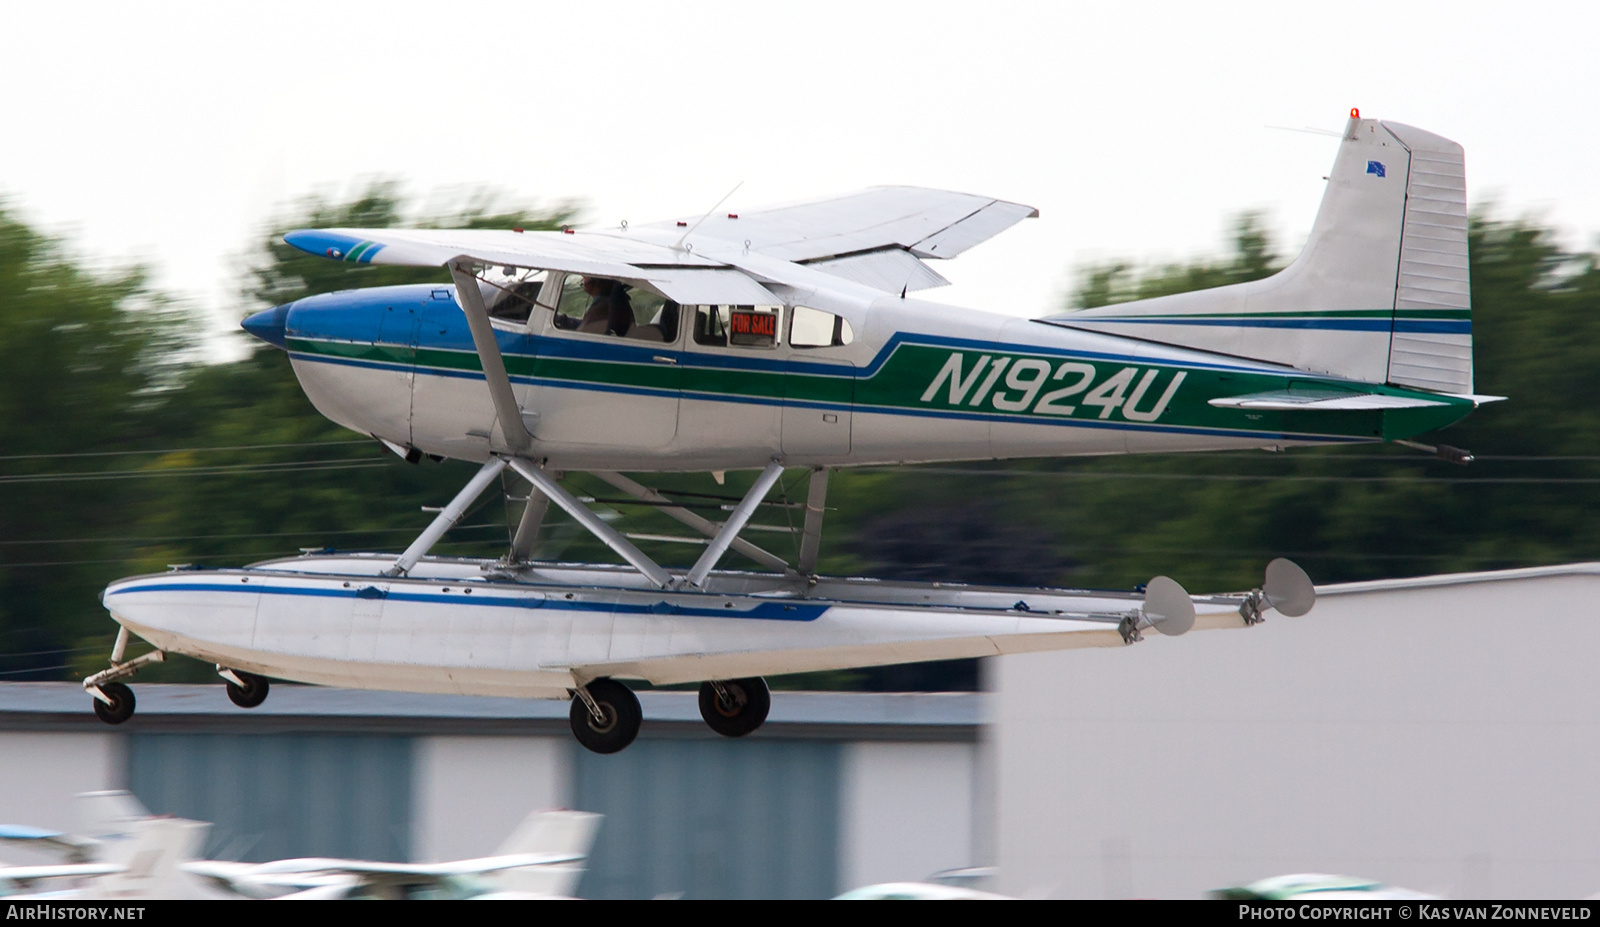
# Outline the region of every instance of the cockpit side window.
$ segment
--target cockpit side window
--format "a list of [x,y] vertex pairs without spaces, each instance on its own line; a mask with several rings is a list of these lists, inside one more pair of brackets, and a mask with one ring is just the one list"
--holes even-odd
[[663,295],[645,287],[609,279],[568,274],[562,282],[559,298],[555,300],[554,324],[557,328],[592,335],[606,335],[644,341],[673,343],[677,340],[680,306]]
[[781,318],[781,306],[733,305],[703,305],[695,307],[694,338],[697,344],[721,347],[760,348],[775,348],[779,342],[778,334]]

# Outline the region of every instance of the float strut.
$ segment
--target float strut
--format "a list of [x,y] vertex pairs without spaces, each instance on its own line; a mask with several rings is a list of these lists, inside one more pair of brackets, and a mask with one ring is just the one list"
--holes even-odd
[[824,514],[829,472],[827,468],[814,468],[811,473],[806,504],[801,546],[797,564],[798,572],[803,576],[812,576],[815,572],[819,552],[821,528]]
[[781,461],[773,460],[762,472],[744,498],[735,508],[699,559],[684,578],[684,584],[702,587],[706,578],[752,516],[759,505],[782,475],[783,467]]
[[[719,530],[719,525],[687,509],[670,504],[671,500],[657,491],[644,486],[621,474],[613,471],[592,471],[593,475],[628,494],[643,501],[661,504],[659,511],[672,518],[709,537],[715,537]],[[731,544],[731,549],[765,566],[779,570],[787,570],[788,564],[784,560],[742,538],[735,538]]]
[[469,507],[506,466],[504,459],[496,457],[489,460],[448,505],[443,508],[429,525],[383,575],[400,576],[407,574],[447,531],[454,527]]
[[549,504],[549,498],[535,486],[530,488],[527,501],[518,524],[507,559],[509,563],[522,563],[530,558]]
[[524,459],[512,458],[508,465],[570,516],[643,574],[656,588],[665,588],[673,582],[671,575],[559,485],[551,476]]

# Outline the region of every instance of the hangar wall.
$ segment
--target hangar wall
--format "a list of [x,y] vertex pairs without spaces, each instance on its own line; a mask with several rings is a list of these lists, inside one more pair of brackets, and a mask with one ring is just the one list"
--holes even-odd
[[[209,857],[257,861],[302,856],[431,861],[489,855],[530,811],[564,806],[605,814],[579,894],[599,898],[821,898],[877,880],[909,880],[972,862],[974,763],[983,696],[778,693],[767,726],[750,737],[733,742],[712,734],[700,720],[693,693],[641,692],[646,724],[634,746],[609,757],[577,749],[567,728],[565,703],[411,695],[278,686],[262,707],[246,712],[229,705],[219,686],[138,686],[139,713],[117,729],[94,721],[82,688],[69,683],[0,684],[0,822],[76,829],[74,793],[126,787],[155,812],[213,822],[205,850]],[[0,854],[5,862],[44,861],[7,846]]]
[[1451,897],[1574,898],[1600,892],[1600,681],[1600,563],[1321,587],[1316,608],[1301,619],[1272,616],[1259,627],[1150,640],[1126,649],[1004,657],[996,661],[992,735],[997,767],[999,891],[1058,897],[1197,897],[1212,889],[1302,870],[1356,875]]

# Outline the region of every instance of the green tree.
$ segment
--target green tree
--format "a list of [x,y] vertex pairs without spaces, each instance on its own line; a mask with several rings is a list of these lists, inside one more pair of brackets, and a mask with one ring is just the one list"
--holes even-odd
[[176,358],[181,357],[176,311],[148,288],[139,269],[96,272],[53,240],[36,233],[0,204],[0,340],[8,357],[0,384],[0,592],[0,679],[26,679],[52,675],[71,662],[78,642],[106,624],[95,594],[104,565],[119,557],[128,482],[116,478],[80,479],[88,471],[127,471],[138,459],[122,454],[150,439],[150,414],[176,390]]
[[[465,482],[473,468],[460,462],[405,464],[377,443],[336,426],[319,415],[302,393],[284,353],[252,341],[243,359],[225,364],[188,362],[159,370],[131,362],[129,369],[161,387],[156,393],[142,380],[104,386],[120,403],[97,410],[111,416],[130,403],[137,410],[138,447],[170,450],[141,456],[129,464],[136,478],[98,484],[105,501],[98,513],[103,534],[122,537],[102,558],[89,558],[84,547],[73,550],[76,559],[100,559],[54,593],[84,615],[67,635],[51,617],[40,620],[52,640],[70,639],[75,675],[103,667],[115,627],[98,606],[98,590],[117,576],[164,570],[170,563],[233,566],[324,545],[348,549],[394,549],[410,540],[429,518],[419,507],[443,503]],[[393,184],[379,182],[346,203],[307,198],[274,221],[255,251],[248,255],[236,317],[309,295],[349,288],[450,280],[443,269],[342,264],[302,253],[282,243],[282,233],[301,227],[384,227],[403,226],[552,229],[572,220],[576,209],[567,204],[548,211],[508,206],[491,193],[466,194],[463,207],[443,214],[418,214]],[[490,494],[452,537],[440,552],[500,553],[507,537],[505,509]],[[209,668],[184,659],[144,672],[141,680],[212,679]],[[105,325],[128,325],[142,319],[101,284],[107,304]],[[135,343],[104,328],[84,337],[87,345],[115,344],[136,361]],[[61,537],[63,523],[28,530],[29,537]],[[65,440],[57,433],[50,447],[81,446],[96,438]],[[169,350],[175,336],[195,333],[193,322],[186,331],[163,328]],[[135,278],[121,284],[143,294]]]

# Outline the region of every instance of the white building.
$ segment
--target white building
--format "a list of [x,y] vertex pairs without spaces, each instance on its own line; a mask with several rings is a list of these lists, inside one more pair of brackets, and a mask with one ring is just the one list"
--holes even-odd
[[1057,897],[1197,897],[1211,889],[1299,871],[1341,872],[1453,897],[1573,898],[1600,890],[1600,563],[1322,587],[1315,610],[1298,620],[1273,616],[1260,627],[1146,641],[1122,651],[1088,651],[1009,657],[997,661],[992,743],[997,771],[999,890]]

